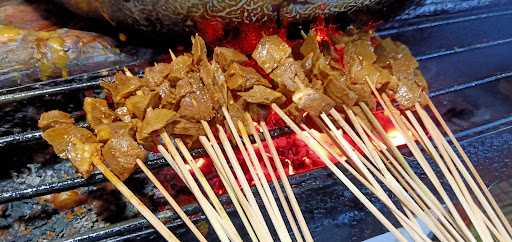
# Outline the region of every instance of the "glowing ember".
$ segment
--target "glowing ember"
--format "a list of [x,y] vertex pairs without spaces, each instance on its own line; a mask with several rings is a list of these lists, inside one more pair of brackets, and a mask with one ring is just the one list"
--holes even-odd
[[399,146],[405,144],[406,142],[404,138],[400,132],[395,128],[392,129],[387,131],[386,136],[390,139],[391,143],[395,146]]

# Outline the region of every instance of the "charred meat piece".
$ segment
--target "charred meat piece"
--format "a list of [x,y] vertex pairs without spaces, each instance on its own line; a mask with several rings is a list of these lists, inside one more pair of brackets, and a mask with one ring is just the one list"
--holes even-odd
[[84,128],[77,127],[71,124],[66,124],[55,127],[49,129],[43,132],[42,136],[53,148],[56,154],[63,158],[67,158],[66,152],[70,144],[73,139],[79,140],[85,143],[93,143],[97,142],[96,138],[93,133],[88,130]]
[[233,63],[242,63],[248,60],[248,58],[242,53],[234,49],[229,48],[225,47],[216,47],[214,50],[213,56],[213,60],[220,65],[220,66],[223,70],[227,70]]
[[260,104],[264,104],[268,105],[274,103],[279,104],[283,103],[286,99],[282,94],[269,88],[263,86],[257,85],[250,90],[251,91],[237,93],[244,99],[244,100],[250,103]]
[[237,63],[233,63],[228,69],[225,73],[227,81],[226,82],[227,86],[230,90],[243,91],[247,90],[251,88],[256,85],[259,85],[267,87],[271,87],[270,83],[252,68],[243,66]]
[[271,36],[266,36],[261,39],[258,44],[252,55],[253,58],[266,73],[270,73],[286,58],[290,56],[292,50],[283,40],[276,35]]
[[94,130],[98,125],[107,123],[111,123],[115,118],[115,114],[108,106],[106,100],[97,98],[86,97],[84,100],[84,104],[83,108],[85,112],[87,121]]
[[45,130],[63,125],[70,124],[74,124],[74,119],[67,113],[57,110],[53,110],[51,111],[42,113],[38,122],[38,127],[43,130]]
[[136,159],[145,160],[146,152],[138,144],[134,139],[128,136],[120,136],[114,138],[110,140],[103,146],[102,150],[102,154],[104,158],[104,162],[106,166],[122,180],[124,180],[132,174],[136,167]]
[[116,104],[123,103],[125,99],[134,93],[138,90],[143,86],[143,82],[137,77],[125,75],[124,73],[118,71],[114,77],[114,82],[101,82],[101,86],[108,91],[111,95],[113,100]]
[[330,111],[335,105],[334,101],[332,101],[329,97],[322,93],[313,89],[309,88],[305,88],[295,93],[292,98],[299,108],[313,115],[320,115],[321,113]]

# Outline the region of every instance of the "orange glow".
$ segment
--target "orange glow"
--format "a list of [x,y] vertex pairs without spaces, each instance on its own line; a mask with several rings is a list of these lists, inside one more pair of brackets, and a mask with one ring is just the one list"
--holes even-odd
[[285,160],[288,164],[288,175],[292,175],[296,173],[295,172],[291,163],[292,163],[289,159],[285,159]]
[[395,146],[399,146],[405,144],[406,142],[404,138],[400,132],[395,128],[391,128],[393,129],[388,130],[386,134],[389,139],[390,139],[391,143]]

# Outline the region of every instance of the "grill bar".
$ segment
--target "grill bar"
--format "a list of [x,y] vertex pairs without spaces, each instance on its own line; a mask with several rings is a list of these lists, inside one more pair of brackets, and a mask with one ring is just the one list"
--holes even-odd
[[[101,173],[95,172],[87,179],[77,177],[61,180],[50,183],[37,185],[37,186],[11,191],[0,193],[0,204],[1,204],[37,197],[59,192],[70,190],[81,187],[86,187],[107,181]],[[147,166],[151,169],[155,169],[168,166],[168,163],[162,158],[147,161]],[[277,128],[270,131],[273,138],[278,137],[283,135],[292,133],[288,127],[281,128]],[[205,149],[199,148],[191,151],[192,156],[196,158],[203,157],[206,153]]]

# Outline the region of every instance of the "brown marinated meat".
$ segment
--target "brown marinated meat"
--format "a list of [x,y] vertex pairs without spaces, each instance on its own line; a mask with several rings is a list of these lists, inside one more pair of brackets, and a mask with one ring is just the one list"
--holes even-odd
[[142,122],[141,126],[139,130],[137,130],[137,139],[142,140],[149,136],[150,134],[163,128],[175,118],[177,113],[171,110],[163,109],[155,109],[153,110],[148,110],[146,116]]
[[284,88],[289,91],[294,92],[300,90],[308,85],[306,77],[300,63],[296,61],[291,58],[287,58],[269,75],[273,80],[278,83],[279,86]]
[[253,58],[266,73],[270,73],[286,58],[290,56],[292,50],[287,44],[276,35],[271,36],[266,36],[261,39],[252,54]]
[[170,122],[166,127],[166,131],[170,134],[187,135],[194,136],[198,136],[205,135],[205,133],[201,124],[202,123],[196,122],[192,122],[185,119],[179,118]]
[[115,118],[115,114],[108,106],[106,100],[97,98],[86,97],[84,100],[84,104],[83,108],[85,112],[87,121],[94,130],[98,125],[107,123],[111,123]]
[[57,110],[53,110],[51,111],[42,113],[38,122],[38,127],[43,130],[45,130],[67,124],[74,124],[74,119],[67,113]]
[[83,142],[78,138],[72,137],[70,141],[69,145],[66,151],[66,156],[71,162],[77,171],[85,178],[89,177],[94,169],[93,159],[101,159],[101,149],[102,143],[95,143]]
[[62,158],[67,158],[66,152],[70,144],[73,139],[79,140],[85,143],[93,143],[97,142],[96,138],[91,131],[84,128],[77,127],[71,124],[66,124],[51,128],[43,132],[42,136],[53,148],[55,153]]
[[130,76],[124,74],[118,71],[114,77],[114,82],[101,82],[101,86],[108,91],[111,95],[113,100],[116,104],[124,102],[125,99],[134,93],[138,90],[143,86],[143,82],[138,77]]
[[335,105],[334,101],[324,94],[320,92],[310,88],[306,88],[296,92],[293,96],[293,100],[297,105],[301,109],[313,115],[319,115],[323,112],[327,112],[331,110]]
[[257,85],[250,90],[246,92],[242,92],[238,93],[244,100],[250,103],[261,104],[265,104],[269,105],[273,103],[277,103],[278,104],[283,103],[286,99],[282,94],[269,88],[263,86]]
[[169,76],[169,80],[174,83],[175,82],[186,77],[186,75],[190,72],[193,67],[192,60],[193,62],[192,56],[189,54],[179,55],[175,60],[172,61],[170,65]]
[[165,63],[158,63],[151,67],[147,67],[144,71],[144,79],[148,87],[156,89],[159,86],[165,81],[167,81],[167,79],[172,71],[171,64]]
[[147,109],[150,108],[156,108],[159,106],[160,102],[160,96],[158,92],[156,91],[151,91],[153,92],[145,93],[138,93],[126,99],[125,103],[126,107],[128,110],[128,112],[137,118],[141,119],[144,118]]
[[136,168],[136,159],[145,160],[146,152],[139,145],[134,139],[128,136],[119,136],[121,137],[116,137],[110,140],[104,145],[102,149],[102,153],[104,160],[105,165],[115,174],[120,178],[118,179],[124,180],[130,176]]
[[267,87],[272,87],[270,83],[264,78],[255,70],[252,68],[243,66],[237,63],[233,63],[228,69],[225,74],[227,80],[226,82],[227,86],[230,90],[243,91],[247,90],[251,88],[256,85],[259,85]]
[[137,128],[135,123],[134,121],[124,122],[119,121],[117,122],[110,123],[98,125],[95,131],[96,132],[97,140],[101,142],[106,142],[111,139],[116,137],[123,136],[135,137],[136,128]]
[[213,56],[213,60],[220,65],[220,66],[223,70],[227,70],[233,63],[242,63],[248,60],[248,58],[242,53],[234,49],[229,48],[225,47],[216,47],[214,50]]

